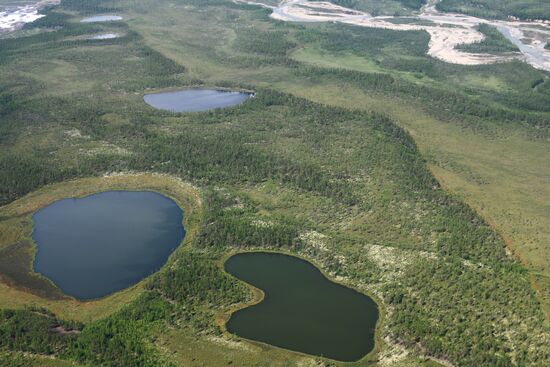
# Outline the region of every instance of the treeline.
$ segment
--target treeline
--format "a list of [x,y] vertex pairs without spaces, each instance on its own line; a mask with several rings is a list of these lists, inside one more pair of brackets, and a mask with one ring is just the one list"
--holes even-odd
[[307,191],[312,191],[352,205],[358,201],[350,187],[328,173],[323,172],[322,168],[314,164],[301,163],[270,153],[247,142],[248,138],[236,132],[228,132],[203,136],[199,131],[189,131],[175,136],[155,135],[147,136],[147,145],[143,146],[142,158],[134,162],[135,168],[140,169],[152,168],[161,171],[192,179],[202,184],[231,183],[258,183],[271,178]]
[[[298,71],[309,67],[291,58],[289,52],[298,44],[321,48],[325,51],[344,57],[349,52],[372,61],[382,71],[375,73],[354,71],[341,69],[345,81],[351,82],[350,73],[355,74],[354,81],[361,84],[362,88],[415,99],[421,99],[424,106],[440,118],[456,120],[462,122],[470,116],[474,118],[470,125],[479,128],[479,119],[491,119],[497,122],[511,121],[533,125],[539,128],[550,126],[549,118],[539,113],[549,111],[550,88],[531,88],[527,80],[521,80],[518,91],[474,91],[468,88],[447,88],[448,84],[463,76],[465,67],[452,65],[427,56],[429,36],[426,32],[400,32],[343,25],[339,24],[327,26],[311,27],[291,24],[284,30],[268,30],[237,28],[238,37],[232,47],[240,53],[232,54],[220,51],[213,54],[220,62],[243,67],[282,66]],[[500,65],[485,65],[468,67],[472,74],[481,78],[487,75],[506,76],[503,81],[518,86],[514,71],[521,67],[527,78],[540,81],[541,75],[518,61]],[[487,39],[478,44],[462,46],[472,52],[510,52],[518,50],[492,26],[480,25],[480,29],[487,34]],[[392,70],[409,72],[419,79],[418,83],[388,72]],[[335,68],[317,68],[321,75],[335,74]],[[441,82],[428,84],[421,81],[425,76]],[[280,40],[267,43],[261,40],[273,38],[275,34]],[[331,79],[339,79],[338,75],[332,75]]]
[[[183,133],[170,135],[150,133],[145,137],[147,144],[140,145],[142,156],[134,163],[137,169],[151,168],[196,180],[202,184],[229,183],[258,183],[271,178],[307,191],[316,192],[320,194],[351,205],[358,203],[352,187],[339,179],[338,175],[327,171],[314,162],[301,162],[266,148],[267,144],[261,143],[268,138],[266,130],[259,128],[255,119],[261,118],[265,120],[269,114],[269,109],[278,106],[288,109],[290,114],[297,119],[305,117],[319,124],[329,124],[351,117],[360,118],[354,112],[338,109],[322,108],[308,101],[270,90],[262,90],[256,97],[241,107],[196,115],[200,126],[189,126]],[[216,122],[233,117],[243,127],[227,130],[214,125],[209,128],[209,133],[205,134],[202,125],[210,120],[210,115]],[[252,129],[245,129],[246,124]]]
[[492,18],[505,19],[511,16],[523,19],[535,19],[550,20],[550,3],[545,1],[533,0],[519,0],[515,1],[501,0],[443,0],[436,4],[436,8],[441,11],[448,12],[455,12],[464,13],[475,16],[485,18]]
[[[79,176],[101,174],[105,172],[130,170],[167,172],[203,185],[256,184],[269,180],[327,197],[346,205],[371,205],[358,195],[359,188],[347,171],[373,171],[382,180],[386,178],[397,185],[396,197],[416,198],[427,197],[446,213],[441,219],[445,224],[445,238],[438,245],[442,253],[478,258],[491,254],[492,258],[500,258],[501,247],[475,246],[487,238],[490,233],[474,230],[479,224],[468,224],[476,217],[471,211],[437,192],[438,184],[426,168],[410,136],[385,117],[346,109],[324,107],[299,98],[267,90],[258,90],[257,96],[239,107],[203,113],[179,116],[184,127],[181,133],[162,134],[146,127],[152,119],[164,118],[172,119],[174,114],[134,108],[134,124],[126,127],[110,126],[100,117],[121,106],[116,100],[113,104],[74,99],[69,103],[49,99],[32,106],[32,110],[51,115],[48,119],[65,121],[98,139],[106,139],[127,147],[133,154],[126,156],[99,154],[78,157],[71,162],[52,159],[51,154],[43,154],[39,151],[31,155],[10,154],[3,157],[2,163],[6,175],[2,176],[3,201],[8,201],[45,184]],[[245,246],[261,245],[295,247],[298,228],[297,224],[285,220],[266,227],[255,227],[246,215],[234,215],[220,210],[210,214],[213,224],[200,236],[202,245],[207,247],[224,245]],[[360,126],[365,132],[362,148],[344,164],[338,158],[299,155],[292,156],[266,142],[292,135],[295,142],[308,146],[307,150],[332,146],[337,136],[349,141],[343,132],[353,126]],[[229,131],[220,121],[230,122],[232,127]],[[473,237],[466,242],[464,236]],[[378,138],[368,140],[373,134]],[[284,118],[278,114],[284,110]]]
[[[374,63],[381,71],[377,72],[343,70],[344,80],[349,82],[362,83],[362,88],[415,99],[422,98],[423,105],[440,118],[448,119],[458,115],[463,122],[466,113],[484,119],[494,116],[494,121],[511,120],[540,127],[549,126],[548,117],[537,114],[548,111],[550,95],[550,89],[539,88],[533,89],[529,80],[538,81],[544,75],[518,61],[498,65],[462,66],[452,65],[430,57],[426,55],[430,36],[425,32],[400,32],[342,25],[332,25],[324,27],[297,28],[296,38],[304,44],[319,47],[323,50],[344,58],[350,52]],[[466,70],[474,77],[485,78],[488,74],[502,79],[505,83],[519,87],[514,91],[496,91],[492,89],[488,92],[469,88],[457,87],[456,80],[462,78]],[[482,48],[470,52],[492,52],[517,49],[494,28],[481,25],[482,29],[488,32],[489,38],[478,45],[463,45]],[[410,72],[419,79],[418,83],[401,77],[391,70]],[[287,66],[300,70],[306,66],[298,62]],[[334,68],[324,68],[323,75],[336,73]],[[429,84],[421,81],[425,76],[434,79]],[[515,77],[521,67],[523,78]],[[359,73],[370,74],[359,78]],[[454,89],[447,88],[449,84],[455,85]],[[351,79],[350,75],[355,73],[356,77]]]
[[303,229],[303,224],[294,219],[277,217],[276,218],[262,219],[253,205],[246,205],[244,197],[237,201],[229,193],[210,190],[206,196],[204,222],[208,224],[203,226],[197,237],[197,247],[216,248],[222,249],[228,246],[243,248],[256,248],[256,247],[298,249],[302,246],[298,235]]
[[[42,309],[0,310],[0,351],[4,349],[38,354],[76,361],[83,364],[108,367],[129,366],[140,367],[173,366],[161,356],[149,340],[157,326],[163,327],[172,326],[179,322],[187,322],[201,332],[220,333],[214,323],[213,311],[248,298],[248,290],[244,285],[222,271],[218,264],[219,258],[208,254],[192,252],[180,253],[173,266],[155,275],[145,287],[149,290],[114,314],[104,319],[85,325],[78,323],[59,320],[49,311]],[[9,360],[18,360],[10,357]]]
[[78,177],[94,175],[103,172],[118,171],[128,167],[117,155],[101,154],[90,156],[78,157],[74,164],[68,165],[50,156],[45,152],[38,150],[32,152],[13,153],[9,152],[0,154],[0,169],[3,173],[0,176],[0,206],[8,203],[40,187],[53,183]]
[[248,290],[245,285],[239,282],[222,271],[219,256],[206,252],[198,252],[191,250],[178,257],[175,263],[169,268],[155,275],[147,287],[161,295],[161,297],[176,305],[177,311],[174,321],[183,322],[201,333],[221,334],[221,331],[214,321],[215,317],[214,312],[229,305],[243,301],[248,298]]
[[[301,76],[320,77],[348,82],[358,86],[364,90],[382,92],[391,95],[397,95],[422,101],[427,108],[436,115],[448,118],[456,119],[456,116],[468,116],[501,122],[515,122],[524,123],[541,128],[550,128],[550,120],[545,116],[527,112],[522,112],[493,106],[482,101],[478,98],[470,97],[463,93],[450,91],[450,90],[411,83],[384,73],[366,73],[343,69],[320,68],[312,66],[302,66],[295,69],[296,73]],[[516,104],[522,107],[527,101],[518,100]],[[548,105],[544,104],[539,108],[546,109]],[[538,101],[543,103],[544,96]],[[519,98],[515,94],[513,98]]]
[[[515,366],[542,365],[550,360],[544,338],[533,340],[529,334],[543,323],[544,317],[540,311],[540,305],[529,285],[528,275],[519,265],[510,263],[500,266],[496,264],[489,268],[473,263],[466,263],[456,258],[445,258],[436,261],[419,259],[404,275],[404,284],[386,284],[387,300],[396,316],[389,322],[397,341],[413,349],[421,345],[433,356],[450,360],[458,366]],[[516,330],[513,341],[509,340],[506,335],[511,329]],[[514,349],[514,361],[510,356]],[[423,285],[430,284],[429,288]]]
[[427,0],[399,0],[403,5],[407,7],[415,10],[419,10],[420,8],[426,4]]
[[[364,8],[361,5],[362,0],[329,0],[333,3],[347,8],[360,9]],[[404,6],[411,9],[418,10],[426,3],[426,0],[396,0]]]
[[82,328],[82,324],[76,323],[64,322],[56,318],[48,309],[35,308],[12,310],[0,310],[0,350],[4,349],[48,355],[53,354],[66,347],[75,334],[56,332],[56,328],[60,327],[64,330],[78,330]]
[[486,37],[484,39],[478,42],[470,44],[458,44],[455,48],[469,52],[478,53],[496,53],[515,52],[519,52],[519,49],[499,32],[496,27],[483,23],[476,28]]
[[253,30],[246,30],[238,33],[237,38],[233,46],[238,50],[244,52],[262,54],[260,55],[279,56],[286,56],[288,52],[296,46],[296,44],[287,40],[286,36],[289,32],[280,30],[278,31],[260,31],[255,29]]
[[130,304],[123,307],[122,310],[104,319],[86,325],[78,336],[68,343],[65,348],[57,353],[60,358],[74,360],[80,363],[88,365],[110,367],[130,366],[139,367],[171,366],[150,343],[148,339],[157,324],[167,322],[178,312],[173,305],[163,299],[157,294],[153,292],[146,292]]
[[63,0],[62,6],[64,9],[76,11],[82,14],[95,14],[115,12],[119,9],[113,5],[112,7],[113,2],[109,0]]

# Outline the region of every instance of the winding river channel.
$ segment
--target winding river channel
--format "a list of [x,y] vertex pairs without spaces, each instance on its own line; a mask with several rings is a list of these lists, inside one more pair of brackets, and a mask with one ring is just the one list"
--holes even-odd
[[[439,12],[435,7],[438,0],[431,0],[418,13],[407,16],[373,16],[367,13],[339,6],[326,1],[288,0],[283,0],[276,6],[270,6],[263,3],[243,0],[234,0],[235,2],[261,6],[272,10],[271,17],[282,21],[295,22],[334,22],[374,28],[379,28],[402,31],[424,30],[431,35],[428,53],[431,56],[450,63],[469,65],[487,64],[505,61],[515,58],[519,58],[538,69],[550,71],[550,50],[545,49],[545,45],[550,39],[550,21],[541,21],[489,20],[461,14]],[[465,52],[454,48],[460,44],[469,44],[482,41],[485,36],[477,30],[477,26],[484,23],[496,27],[503,35],[521,50],[517,55],[497,55]]]

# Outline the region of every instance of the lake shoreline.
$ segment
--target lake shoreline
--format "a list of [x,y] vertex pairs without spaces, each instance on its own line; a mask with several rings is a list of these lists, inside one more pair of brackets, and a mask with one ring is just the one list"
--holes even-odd
[[213,111],[219,109],[235,107],[247,102],[250,99],[255,97],[255,92],[243,91],[237,89],[212,87],[212,88],[191,87],[189,88],[175,88],[163,91],[155,92],[148,92],[143,94],[142,98],[145,103],[156,110],[165,111],[175,113],[189,113]]
[[[31,241],[32,223],[30,216],[39,209],[45,207],[55,201],[69,197],[83,197],[107,191],[118,190],[145,190],[159,193],[173,200],[184,211],[183,224],[186,234],[179,245],[175,249],[161,268],[157,272],[171,265],[177,253],[185,250],[196,235],[202,210],[202,202],[201,195],[198,189],[176,177],[164,174],[140,172],[125,172],[123,173],[106,174],[103,176],[82,178],[48,185],[0,208],[0,214],[4,217],[29,217],[27,226],[20,232],[6,239],[7,243],[0,241],[0,249],[4,249],[9,243],[25,240]],[[17,279],[6,282],[0,275],[0,295],[0,306],[7,308],[18,308],[36,304],[41,304],[67,319],[72,319],[82,321],[90,321],[111,314],[143,292],[145,283],[150,279],[150,274],[137,283],[112,294],[96,299],[81,301],[69,296],[58,300],[54,300],[42,297],[33,290],[21,286]],[[33,257],[29,263],[28,272],[33,271],[30,267],[34,261]],[[32,241],[32,247],[36,249],[36,244]]]
[[[282,249],[250,248],[252,249],[233,249],[222,256],[218,262],[218,267],[225,273],[239,282],[243,282],[253,294],[250,300],[232,305],[221,312],[216,317],[216,323],[220,328],[225,336],[230,339],[244,341],[255,346],[271,348],[288,352],[310,358],[320,358],[342,364],[354,364],[365,361],[374,361],[381,350],[381,346],[385,343],[382,337],[382,330],[386,313],[385,307],[382,301],[374,294],[368,291],[359,290],[335,278],[329,274],[319,265],[313,260],[301,254]],[[275,254],[289,256],[305,262],[312,266],[324,277],[330,282],[338,285],[354,292],[360,295],[368,297],[376,304],[378,312],[378,317],[375,325],[374,334],[374,345],[371,351],[358,360],[354,361],[343,361],[286,348],[264,342],[243,337],[228,331],[227,324],[234,313],[247,308],[262,303],[265,297],[264,291],[228,272],[225,268],[225,262],[232,257],[241,254],[252,254],[254,253]]]
[[57,200],[35,212],[32,216],[33,227],[31,237],[35,245],[35,255],[31,270],[51,280],[63,293],[81,301],[100,299],[132,286],[162,268],[172,253],[183,241],[185,230],[183,223],[183,209],[171,198],[152,190],[127,190],[117,189],[94,193],[80,198],[70,197]]

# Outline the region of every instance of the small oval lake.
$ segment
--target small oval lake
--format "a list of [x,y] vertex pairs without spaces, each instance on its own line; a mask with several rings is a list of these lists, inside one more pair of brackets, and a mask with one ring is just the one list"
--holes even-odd
[[264,291],[265,297],[260,303],[234,312],[226,325],[228,331],[241,337],[308,354],[320,356],[342,361],[357,361],[374,349],[375,331],[378,315],[378,306],[370,297],[329,280],[312,264],[299,258],[282,254],[254,252],[237,254],[228,259],[225,264],[225,270],[236,277]]
[[95,15],[97,16],[93,16],[85,18],[81,20],[81,23],[90,23],[103,22],[118,21],[124,19],[120,16],[114,15]]
[[32,237],[37,245],[37,249],[34,263],[34,270],[50,279],[65,293],[78,299],[85,300],[104,296],[131,286],[160,268],[167,260],[169,256],[180,244],[185,234],[182,224],[183,213],[179,206],[172,200],[158,193],[142,191],[110,191],[93,195],[83,198],[74,198],[59,200],[37,211],[33,216],[34,227]]
[[237,105],[243,102],[252,96],[252,94],[243,92],[214,90],[206,89],[188,89],[176,91],[148,94],[144,96],[144,101],[151,106],[158,109],[174,112],[195,112],[206,111],[218,108],[222,108]]

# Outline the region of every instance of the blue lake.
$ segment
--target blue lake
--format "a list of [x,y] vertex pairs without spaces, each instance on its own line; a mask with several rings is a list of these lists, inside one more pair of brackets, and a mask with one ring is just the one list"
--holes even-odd
[[205,89],[187,89],[185,90],[148,94],[144,96],[144,101],[151,106],[158,109],[174,112],[193,112],[206,111],[218,108],[222,108],[237,105],[243,102],[253,95],[250,93],[231,91],[225,91]]
[[180,207],[172,200],[158,193],[142,191],[110,191],[81,198],[62,199],[38,211],[33,215],[34,226],[32,236],[37,246],[37,250],[34,262],[34,270],[50,279],[66,294],[82,300],[102,297],[131,286],[162,267],[170,255],[180,244],[185,234],[182,224],[183,213]]
[[95,15],[97,16],[93,16],[85,18],[80,21],[83,23],[91,23],[102,22],[119,21],[123,19],[121,16],[111,15]]

